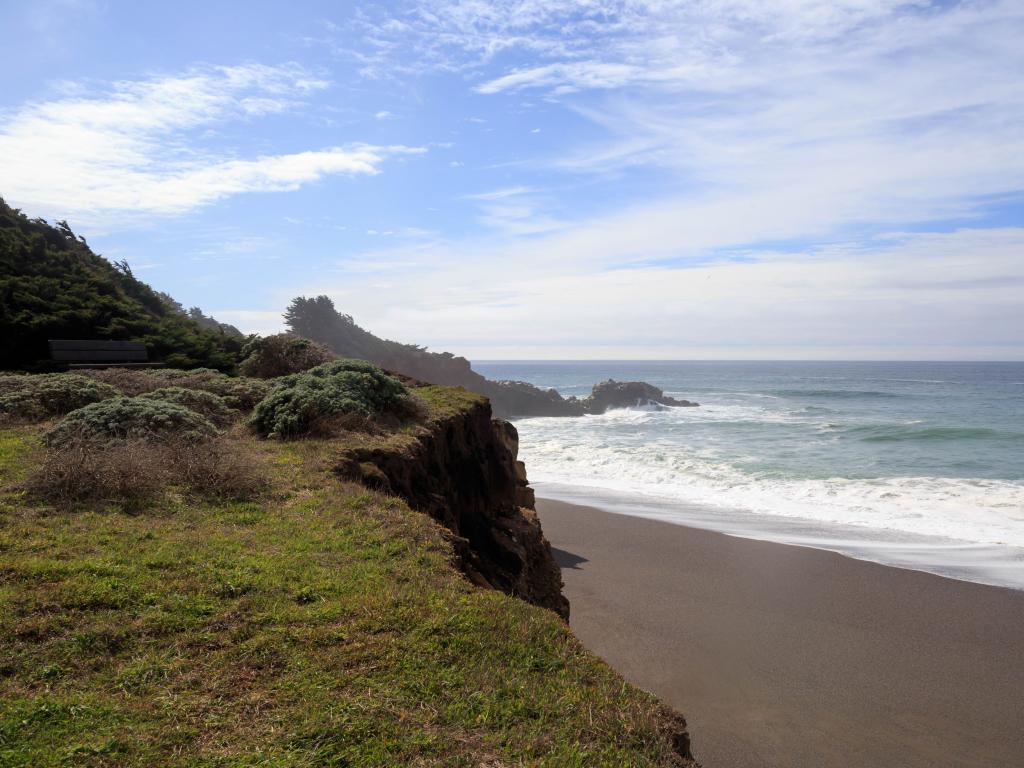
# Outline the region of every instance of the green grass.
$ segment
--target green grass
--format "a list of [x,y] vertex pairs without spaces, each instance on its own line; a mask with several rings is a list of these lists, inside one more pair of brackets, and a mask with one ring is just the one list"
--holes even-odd
[[[211,504],[168,498],[139,514],[84,509],[61,511],[30,505],[14,486],[31,468],[39,426],[0,430],[0,695],[0,766],[428,766],[635,766],[676,764],[666,736],[671,720],[655,699],[625,684],[619,676],[583,648],[556,615],[497,592],[473,588],[452,568],[445,533],[426,516],[410,511],[401,501],[338,482],[326,470],[337,447],[328,441],[260,442],[274,477],[274,492],[259,502]],[[465,399],[456,393],[430,395],[433,414]]]
[[425,412],[424,416],[427,421],[439,421],[465,411],[474,404],[485,402],[485,397],[460,387],[453,387],[434,385],[429,385],[413,389],[412,393],[424,406]]

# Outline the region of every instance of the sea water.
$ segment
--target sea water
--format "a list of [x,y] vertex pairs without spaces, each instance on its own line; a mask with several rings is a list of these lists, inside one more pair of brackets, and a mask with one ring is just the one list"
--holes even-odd
[[984,583],[1024,588],[1024,362],[496,362],[474,362],[474,368],[489,378],[522,380],[569,395],[586,396],[594,383],[607,378],[645,381],[664,389],[667,394],[700,402],[700,408],[620,409],[599,416],[518,419],[520,455],[540,496],[587,503],[610,510],[752,537],[830,549],[858,557]]

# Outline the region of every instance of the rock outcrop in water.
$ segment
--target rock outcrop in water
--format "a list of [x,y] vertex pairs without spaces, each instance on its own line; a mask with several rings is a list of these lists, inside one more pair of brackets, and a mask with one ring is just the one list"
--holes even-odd
[[621,382],[609,379],[594,386],[591,395],[582,402],[587,413],[599,414],[615,408],[634,407],[697,407],[697,403],[685,400],[679,400],[665,395],[663,390],[644,382]]
[[659,409],[671,407],[697,407],[698,403],[673,398],[664,394],[663,390],[645,382],[622,382],[609,379],[595,385],[588,397],[580,399],[575,397],[563,398],[555,389],[543,390],[525,382],[511,381],[488,382],[487,390],[498,389],[498,395],[485,393],[495,402],[501,402],[509,416],[566,416],[599,415],[613,409],[639,407]]

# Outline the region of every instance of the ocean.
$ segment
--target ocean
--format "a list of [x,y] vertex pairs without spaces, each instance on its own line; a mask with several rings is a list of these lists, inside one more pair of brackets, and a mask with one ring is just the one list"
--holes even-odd
[[668,394],[700,402],[700,408],[614,410],[598,417],[517,419],[521,455],[538,495],[737,535],[833,550],[855,557],[995,585],[1024,589],[1024,362],[561,362],[481,361],[473,369],[492,379],[518,379],[568,395],[586,396],[594,383],[607,378],[647,381]]

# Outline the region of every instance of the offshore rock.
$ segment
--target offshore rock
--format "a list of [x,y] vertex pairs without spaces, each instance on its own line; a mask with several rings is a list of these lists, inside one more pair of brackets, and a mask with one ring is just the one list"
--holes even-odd
[[587,413],[601,414],[611,409],[634,407],[697,407],[697,403],[685,400],[679,400],[665,395],[663,390],[645,382],[621,382],[609,379],[594,386],[589,397],[581,401]]

